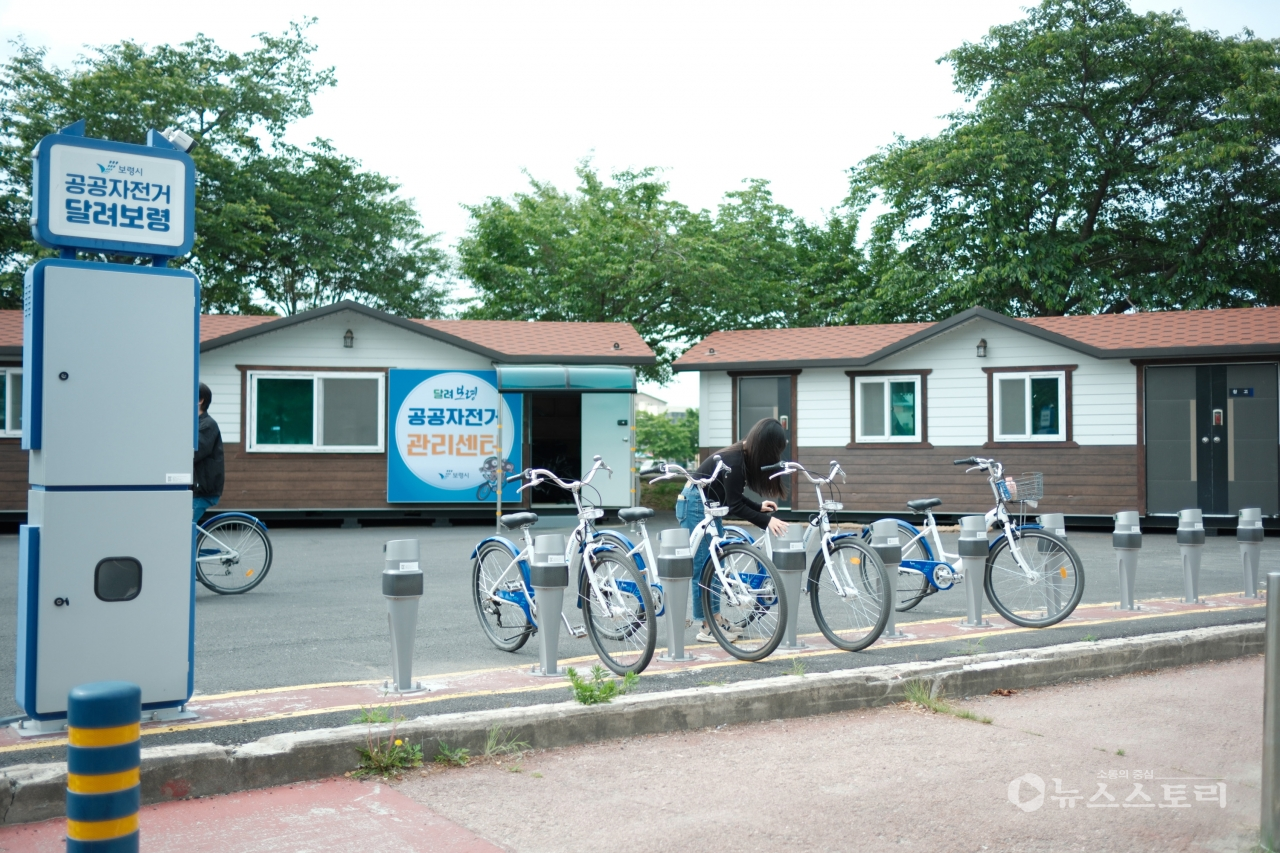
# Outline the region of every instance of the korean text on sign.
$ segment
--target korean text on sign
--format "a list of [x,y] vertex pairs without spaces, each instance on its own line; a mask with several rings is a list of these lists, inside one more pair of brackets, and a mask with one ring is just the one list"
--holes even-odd
[[106,225],[115,228],[169,232],[170,226],[171,185],[121,178],[108,178],[66,173],[65,191],[70,196],[82,196],[78,198],[68,197],[65,202],[65,215],[67,223]]

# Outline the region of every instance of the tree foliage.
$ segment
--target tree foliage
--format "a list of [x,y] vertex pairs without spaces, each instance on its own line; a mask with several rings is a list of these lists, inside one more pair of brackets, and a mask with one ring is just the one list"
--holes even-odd
[[938,319],[977,304],[1014,315],[1048,315],[1275,303],[1280,293],[1280,42],[1194,31],[1178,13],[1135,14],[1122,0],[1047,0],[1018,22],[992,28],[984,39],[948,53],[957,88],[973,106],[950,117],[949,128],[934,138],[898,140],[854,169],[851,201],[862,205],[876,198],[890,209],[875,221],[867,250],[875,283],[874,298],[858,309],[867,320]]
[[195,137],[197,242],[191,254],[174,263],[194,270],[202,280],[205,310],[257,312],[262,297],[284,311],[349,297],[390,310],[418,315],[439,313],[444,290],[436,279],[443,271],[443,256],[425,235],[409,203],[395,196],[396,184],[366,171],[321,140],[301,151],[281,141],[291,123],[310,114],[312,96],[335,83],[333,69],[316,69],[310,58],[316,47],[304,35],[309,21],[294,25],[283,35],[259,34],[259,46],[239,54],[224,50],[204,35],[176,46],[147,47],[128,41],[95,49],[67,69],[50,66],[44,50],[18,42],[13,56],[0,69],[0,301],[8,308],[20,303],[22,269],[45,253],[31,241],[27,222],[31,176],[29,152],[40,138],[83,117],[90,136],[143,144],[148,128],[179,127]]
[[631,322],[659,356],[660,364],[648,374],[662,379],[669,375],[669,364],[691,342],[722,328],[756,328],[835,322],[843,318],[844,294],[862,285],[862,270],[856,259],[842,254],[856,229],[855,216],[834,217],[825,229],[814,228],[773,199],[767,181],[753,180],[727,196],[715,212],[693,210],[668,196],[668,186],[653,169],[618,172],[606,181],[585,161],[576,169],[580,184],[574,193],[531,178],[529,190],[507,199],[492,198],[468,208],[472,221],[458,248],[459,271],[476,290],[464,313],[473,318]]
[[699,451],[699,420],[698,409],[687,409],[682,417],[673,417],[668,413],[654,414],[638,410],[636,420],[636,447],[656,459],[683,463],[697,458]]

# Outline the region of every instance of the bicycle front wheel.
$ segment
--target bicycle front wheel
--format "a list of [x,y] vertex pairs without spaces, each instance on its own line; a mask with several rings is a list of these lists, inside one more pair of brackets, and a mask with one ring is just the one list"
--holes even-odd
[[698,589],[711,633],[721,647],[732,656],[743,661],[759,661],[771,654],[782,640],[786,625],[786,598],[778,570],[764,553],[745,543],[735,542],[720,545],[717,552],[727,580],[723,586],[711,559],[707,561],[700,580]]
[[238,517],[231,517],[213,523],[206,528],[202,528],[197,538],[196,577],[205,587],[219,594],[227,595],[242,594],[254,588],[264,580],[271,565],[272,551],[270,540],[256,521]]
[[[659,617],[664,616],[664,606],[663,589],[656,576],[657,566],[640,566],[644,561],[643,550],[634,555],[629,556],[648,583],[650,594],[653,600],[654,612]],[[624,555],[628,555],[630,551],[635,543],[631,542],[618,532],[611,530],[597,530],[594,541],[612,545]]]
[[855,539],[845,539],[832,544],[829,564],[820,549],[812,564],[808,584],[813,614],[822,633],[835,647],[848,651],[859,651],[874,643],[886,626],[892,601],[890,579],[887,568],[872,548]]
[[[1017,557],[1007,532],[990,551],[987,558],[984,582],[986,594],[995,610],[1008,621],[1023,627],[1041,628],[1055,625],[1072,613],[1081,599],[1084,587],[1084,576],[1082,562],[1074,550],[1066,541],[1047,531],[1039,529],[1016,530]],[[1021,557],[1025,567],[1019,563],[1017,556]]]
[[528,605],[518,566],[512,564],[516,557],[499,542],[489,542],[481,547],[474,562],[472,588],[474,605],[482,627],[490,641],[500,650],[514,652],[522,647],[535,630],[524,608]]
[[652,598],[646,580],[626,553],[608,549],[591,555],[593,565],[584,567],[580,577],[579,594],[589,640],[604,664],[616,674],[641,673],[650,663],[656,646],[657,624]]
[[[895,596],[895,611],[900,612],[907,612],[916,606],[931,590],[930,580],[923,573],[899,568]],[[911,542],[902,552],[902,560],[934,561],[932,551],[924,537],[916,538],[917,532],[900,523],[898,532],[902,542]]]

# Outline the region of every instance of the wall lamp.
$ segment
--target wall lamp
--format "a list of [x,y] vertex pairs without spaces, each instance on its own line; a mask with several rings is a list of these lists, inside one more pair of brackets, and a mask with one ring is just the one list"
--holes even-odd
[[985,339],[980,339],[976,346],[976,355],[980,358],[986,357],[987,353],[987,341]]
[[352,330],[348,329],[343,336],[343,344],[344,348],[353,348],[354,342],[354,335]]

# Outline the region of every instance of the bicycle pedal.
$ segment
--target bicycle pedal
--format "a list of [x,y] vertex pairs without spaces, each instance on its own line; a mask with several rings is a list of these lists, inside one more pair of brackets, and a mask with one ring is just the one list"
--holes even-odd
[[586,637],[586,630],[584,625],[580,625],[570,627],[570,632],[575,639],[582,639]]

